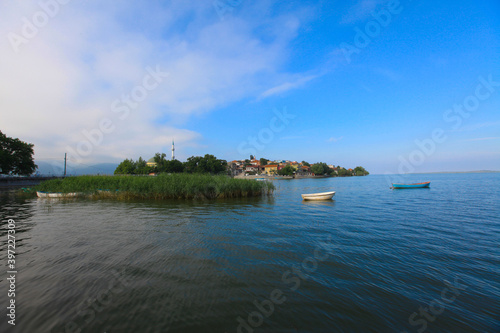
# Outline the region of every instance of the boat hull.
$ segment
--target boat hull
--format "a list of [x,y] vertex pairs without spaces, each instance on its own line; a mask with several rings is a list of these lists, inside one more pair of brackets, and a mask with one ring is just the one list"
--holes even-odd
[[423,182],[423,183],[405,184],[395,184],[397,183],[392,184],[392,188],[395,189],[404,189],[423,188],[429,188],[430,186],[430,182]]
[[80,194],[78,193],[57,193],[43,192],[37,191],[37,197],[42,198],[65,198],[76,197]]
[[308,194],[303,194],[301,195],[303,200],[315,200],[313,201],[322,200],[331,200],[334,195],[335,195],[335,191],[331,192],[316,193]]

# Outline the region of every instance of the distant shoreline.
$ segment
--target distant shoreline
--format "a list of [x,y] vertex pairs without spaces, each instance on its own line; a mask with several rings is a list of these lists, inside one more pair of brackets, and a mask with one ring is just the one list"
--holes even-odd
[[326,175],[328,176],[323,175],[315,176],[295,176],[269,175],[265,174],[257,175],[251,175],[245,176],[244,174],[240,174],[235,176],[232,178],[239,179],[270,179],[268,180],[276,179],[311,179],[332,178],[342,178],[357,177],[361,177],[361,176],[333,177],[335,176]]
[[[420,172],[399,174],[399,175],[403,175],[422,174],[461,174],[480,173],[500,173],[500,171],[486,170],[479,170],[477,171],[448,171],[428,172]],[[392,175],[398,175],[398,173],[393,173],[395,174],[389,174]],[[378,174],[381,175],[385,175],[383,174]]]

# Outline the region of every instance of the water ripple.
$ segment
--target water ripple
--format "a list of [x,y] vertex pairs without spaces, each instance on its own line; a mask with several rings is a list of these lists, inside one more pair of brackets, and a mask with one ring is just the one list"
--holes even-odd
[[[500,194],[494,190],[500,183],[499,175],[425,175],[433,184],[428,190],[390,191],[383,176],[311,180],[275,181],[278,188],[275,197],[212,201],[118,202],[108,201],[19,199],[12,195],[0,195],[1,238],[0,261],[6,261],[6,219],[16,219],[17,232],[19,283],[19,321],[14,330],[21,332],[65,332],[67,327],[89,332],[235,332],[242,321],[247,323],[251,314],[270,312],[269,301],[273,292],[278,292],[283,302],[273,304],[273,310],[254,331],[267,332],[349,332],[416,331],[420,326],[410,325],[409,316],[439,299],[449,284],[458,283],[463,289],[435,320],[427,322],[429,331],[472,332],[498,330],[500,308],[500,220]],[[334,202],[303,202],[299,194],[337,190]],[[6,322],[1,322],[0,331],[6,331]],[[0,277],[0,282],[5,283],[5,274]]]

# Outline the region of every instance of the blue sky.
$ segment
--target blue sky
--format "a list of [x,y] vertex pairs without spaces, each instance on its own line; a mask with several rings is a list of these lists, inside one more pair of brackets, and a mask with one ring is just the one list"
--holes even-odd
[[6,134],[34,143],[36,160],[54,160],[69,152],[71,163],[87,164],[120,161],[126,158],[148,158],[160,151],[168,153],[172,139],[176,141],[176,155],[181,161],[192,155],[212,154],[228,160],[247,158],[251,151],[258,157],[328,163],[350,167],[361,165],[373,173],[490,170],[500,169],[500,1],[387,1],[379,0],[343,1],[150,1],[146,3],[119,0],[115,2],[44,0],[20,2],[7,0],[0,5],[0,53],[0,130]]

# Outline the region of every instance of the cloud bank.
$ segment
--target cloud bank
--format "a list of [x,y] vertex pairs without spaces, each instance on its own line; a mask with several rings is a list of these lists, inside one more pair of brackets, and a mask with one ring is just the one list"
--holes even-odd
[[[147,6],[130,1],[103,3],[96,1],[41,0],[3,2],[0,12],[0,50],[2,57],[0,64],[0,129],[6,134],[35,144],[35,156],[39,159],[59,157],[68,152],[87,162],[118,160],[125,158],[151,155],[168,147],[174,137],[177,144],[196,147],[203,141],[202,135],[184,126],[189,119],[245,98],[260,98],[297,87],[312,79],[310,75],[285,72],[282,68],[288,56],[288,45],[296,35],[301,24],[299,16],[293,13],[278,15],[260,11],[268,2],[244,3],[246,16],[230,15],[221,20],[210,2],[148,2]],[[152,71],[166,73],[160,83],[149,77]],[[259,17],[251,18],[256,12],[261,13]],[[295,80],[287,84],[291,76]]]

